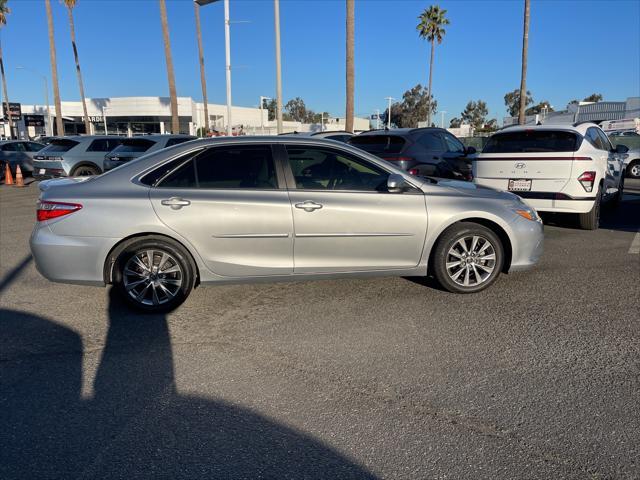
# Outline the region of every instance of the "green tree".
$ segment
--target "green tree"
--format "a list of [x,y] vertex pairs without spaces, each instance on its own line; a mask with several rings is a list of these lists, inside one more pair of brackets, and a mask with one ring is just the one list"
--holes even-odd
[[299,97],[289,100],[284,106],[285,111],[289,116],[292,120],[300,122],[305,122],[308,117],[308,111],[305,104],[304,100]]
[[355,30],[355,9],[354,0],[346,0],[346,107],[345,130],[352,133],[354,129],[354,92],[355,72],[354,68]]
[[534,115],[539,114],[543,112],[553,112],[554,110],[550,103],[550,102],[545,100],[541,102],[536,105],[529,107],[525,112],[526,115]]
[[[1,41],[0,44],[0,72],[2,77],[3,97],[4,103],[6,106],[6,110],[3,108],[7,115],[8,119],[10,133],[9,134],[9,138],[13,138],[13,121],[8,111],[9,103],[3,58]],[[0,28],[6,25],[7,21],[7,15],[11,12],[7,5],[7,0],[0,0]]]
[[[450,24],[449,20],[445,17],[447,11],[436,5],[433,5],[423,11],[418,18],[419,22],[416,28],[420,37],[430,42],[431,44],[429,69],[428,88],[427,92],[428,98],[432,98],[432,83],[435,43],[441,44],[443,38],[446,32],[444,27]],[[427,123],[431,125],[431,115],[435,109],[428,108],[427,111]]]
[[45,6],[47,18],[49,43],[52,74],[52,79],[54,99],[56,115],[56,134],[59,136],[65,136],[64,127],[59,89],[57,70],[57,65],[53,17],[51,7],[50,0],[45,0]]
[[455,117],[451,119],[450,122],[449,128],[458,128],[462,125],[462,121],[460,118],[456,117]]
[[583,101],[588,102],[599,102],[603,100],[603,98],[602,94],[596,93],[594,93],[584,98]]
[[162,30],[168,80],[170,97],[170,105],[172,121],[171,122],[171,132],[175,134],[179,133],[179,125],[178,108],[175,77],[170,42],[168,21],[165,0],[159,0],[160,14]]
[[[508,112],[511,117],[516,117],[519,115],[520,103],[520,93],[519,89],[515,89],[515,90],[504,95],[504,101]],[[525,98],[525,106],[529,105],[533,103],[533,99],[531,95],[531,92],[527,90]]]
[[[391,105],[391,122],[401,128],[414,128],[418,126],[418,122],[422,121],[425,117],[433,115],[437,110],[437,101],[430,97],[426,88],[419,84],[414,87],[403,94],[402,102],[397,102]],[[386,124],[389,113],[388,108],[383,115],[385,125]]]
[[85,127],[85,131],[88,135],[91,133],[84,89],[80,66],[77,45],[75,35],[75,30],[73,14],[73,10],[76,5],[76,0],[64,0],[64,3],[67,9],[69,21],[71,40],[75,63],[80,95],[83,109],[83,119]]
[[487,103],[481,100],[477,101],[469,101],[466,106],[464,110],[461,114],[461,118],[463,122],[468,124],[472,126],[477,129],[484,127],[488,113]]

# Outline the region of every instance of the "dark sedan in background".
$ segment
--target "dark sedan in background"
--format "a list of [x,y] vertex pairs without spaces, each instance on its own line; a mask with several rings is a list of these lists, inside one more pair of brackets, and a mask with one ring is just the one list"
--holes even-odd
[[4,178],[5,170],[5,165],[8,163],[14,176],[15,175],[17,166],[20,165],[21,171],[24,175],[31,175],[33,172],[33,157],[35,153],[45,147],[45,145],[37,142],[21,140],[9,140],[7,141],[0,141],[0,178]]
[[397,167],[415,175],[468,180],[472,180],[471,167],[471,156],[477,152],[474,147],[466,147],[453,135],[445,129],[437,128],[402,128],[390,130],[376,130],[362,133],[351,138],[348,143],[386,160],[392,163]]
[[150,135],[123,139],[120,145],[108,153],[106,155],[103,163],[104,171],[108,171],[143,155],[165,148],[192,140],[197,138],[195,136],[175,134],[164,134],[162,135]]

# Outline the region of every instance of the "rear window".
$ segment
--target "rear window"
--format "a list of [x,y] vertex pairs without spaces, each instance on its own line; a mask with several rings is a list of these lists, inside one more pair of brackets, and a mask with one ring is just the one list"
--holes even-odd
[[405,139],[399,136],[391,135],[363,135],[357,136],[351,138],[348,143],[358,147],[370,153],[400,153],[405,145],[406,141]]
[[122,143],[113,150],[112,153],[140,153],[146,151],[153,146],[156,142],[146,139],[124,139]]
[[527,130],[515,132],[507,132],[495,134],[489,139],[482,153],[512,153],[553,152],[575,152],[579,148],[581,141],[581,137],[575,133],[563,131],[535,130]]
[[39,152],[43,154],[52,153],[62,153],[68,151],[80,142],[68,139],[55,139],[50,142],[47,146]]
[[168,147],[176,145],[195,139],[195,137],[176,137],[169,139],[164,147]]

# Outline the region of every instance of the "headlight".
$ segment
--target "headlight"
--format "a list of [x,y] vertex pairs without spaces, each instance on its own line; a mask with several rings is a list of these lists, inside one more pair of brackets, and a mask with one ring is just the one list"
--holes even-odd
[[524,204],[513,209],[513,212],[522,217],[528,220],[533,221],[540,221],[539,217],[535,209]]

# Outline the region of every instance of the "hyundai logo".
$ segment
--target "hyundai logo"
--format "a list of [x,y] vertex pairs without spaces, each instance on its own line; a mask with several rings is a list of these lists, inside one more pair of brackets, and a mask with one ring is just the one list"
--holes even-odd
[[522,169],[526,167],[526,164],[522,162],[519,162],[514,165],[516,169]]

